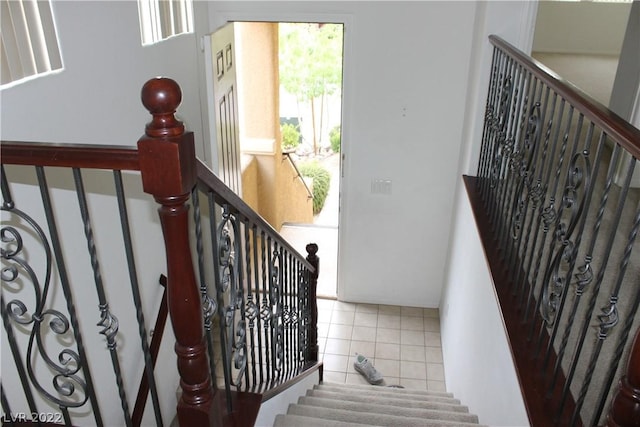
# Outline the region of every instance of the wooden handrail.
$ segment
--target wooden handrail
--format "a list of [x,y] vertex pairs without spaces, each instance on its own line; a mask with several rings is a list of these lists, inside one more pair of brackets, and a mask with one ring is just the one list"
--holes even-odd
[[636,158],[640,159],[640,130],[635,127],[609,109],[541,63],[528,56],[498,36],[490,35],[489,39],[492,44],[514,58],[534,75],[568,101],[587,118],[603,129],[614,141],[618,143]]
[[140,170],[137,147],[75,144],[65,144],[32,142],[0,141],[1,156],[3,164],[86,168],[120,170]]

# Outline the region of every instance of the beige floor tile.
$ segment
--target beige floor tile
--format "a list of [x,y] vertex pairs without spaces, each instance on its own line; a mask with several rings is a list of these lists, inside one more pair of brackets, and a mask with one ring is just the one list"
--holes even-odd
[[346,379],[346,373],[344,372],[329,371],[325,369],[323,372],[323,381],[328,382],[341,383],[345,383]]
[[440,348],[432,347],[426,347],[425,350],[425,359],[427,363],[443,363],[443,359],[442,352]]
[[426,362],[425,350],[425,346],[401,345],[400,350],[400,360],[407,361]]
[[374,355],[375,351],[376,343],[369,341],[351,341],[349,356],[355,356],[356,353],[364,355],[366,357],[370,357]]
[[400,344],[387,343],[377,342],[375,348],[375,353],[374,357],[377,358],[399,360],[400,358]]
[[438,309],[432,309],[369,304],[357,304],[323,299],[318,301],[319,313],[318,329],[319,333],[318,343],[324,365],[324,379],[328,382],[368,384],[361,374],[357,373],[353,366],[356,354],[363,354],[382,373],[385,379],[384,385],[401,385],[407,388],[441,391],[445,389],[443,360],[442,356],[439,314]]
[[425,309],[418,307],[401,307],[401,315],[406,316],[414,316],[423,317],[423,310]]
[[334,300],[317,298],[317,304],[318,310],[332,310],[335,302]]
[[326,354],[349,355],[350,351],[351,340],[327,338],[325,347],[324,352]]
[[423,316],[426,318],[439,318],[439,309],[437,308],[424,308],[423,311]]
[[400,377],[403,378],[417,379],[422,380],[426,380],[427,378],[426,363],[421,362],[405,361],[400,361]]
[[323,309],[319,309],[318,312],[318,322],[321,323],[330,323],[331,321],[332,314],[332,310]]
[[400,385],[401,385],[408,389],[425,390],[427,390],[427,382],[428,381],[424,380],[405,378],[400,378]]
[[424,321],[422,317],[410,316],[401,316],[401,323],[400,327],[404,330],[411,330],[424,331]]
[[425,331],[436,332],[440,332],[440,322],[438,318],[424,318],[424,329]]
[[437,381],[427,380],[427,389],[430,391],[446,392],[446,386],[444,381]]
[[391,377],[400,377],[400,361],[396,360],[384,359],[380,359],[376,358],[373,363],[376,369],[381,372],[384,377],[388,376]]
[[376,337],[376,342],[391,343],[400,344],[400,334],[398,334],[398,329],[377,328]]
[[427,363],[427,379],[430,381],[445,381],[444,374],[444,369],[443,364],[435,363]]
[[327,337],[335,338],[340,339],[351,339],[353,331],[353,326],[349,325],[331,324],[330,325]]
[[324,354],[323,359],[323,363],[324,369],[331,371],[343,372],[347,372],[348,356],[344,355]]
[[391,386],[395,386],[400,385],[400,379],[401,378],[397,377],[384,376],[384,382],[383,380],[382,386],[388,387]]
[[401,316],[397,315],[378,314],[378,327],[382,328],[393,329],[400,329],[401,325]]
[[372,304],[359,303],[356,307],[356,312],[362,313],[366,313],[377,314],[379,309],[377,304]]
[[355,312],[345,311],[333,310],[331,318],[331,323],[333,324],[354,325],[354,320]]
[[369,385],[368,381],[364,378],[361,374],[353,372],[348,372],[346,375],[346,383],[348,384],[352,384]]
[[377,327],[378,314],[373,313],[356,312],[354,318],[353,325],[358,326]]
[[356,306],[357,304],[339,301],[335,301],[334,305],[333,306],[333,310],[344,311],[350,311],[355,312]]
[[400,331],[401,333],[401,343],[404,345],[418,345],[425,346],[425,339],[423,331],[404,330],[404,329]]
[[318,336],[321,337],[327,337],[329,332],[329,328],[330,324],[328,323],[318,323],[317,326],[318,332]]
[[378,313],[380,314],[395,315],[400,315],[401,313],[401,307],[399,306],[387,305],[379,305]]
[[322,337],[318,337],[317,344],[318,342],[318,349],[320,353],[324,353],[324,350],[326,343],[327,338]]
[[441,336],[439,332],[425,332],[425,346],[430,347],[441,347]]
[[352,332],[351,340],[364,341],[375,342],[376,340],[377,328],[362,326],[354,326]]

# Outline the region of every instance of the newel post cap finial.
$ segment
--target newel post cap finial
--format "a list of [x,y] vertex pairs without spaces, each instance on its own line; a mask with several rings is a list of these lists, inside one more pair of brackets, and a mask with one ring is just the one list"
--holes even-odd
[[148,137],[168,137],[180,135],[184,133],[184,126],[182,122],[176,119],[174,114],[181,102],[182,96],[181,89],[177,82],[169,78],[163,77],[157,77],[149,80],[145,83],[141,91],[141,100],[143,105],[150,113],[153,117],[151,122],[147,123],[145,130]]
[[306,245],[306,249],[307,253],[311,256],[315,256],[318,251],[318,245],[314,243],[311,243]]

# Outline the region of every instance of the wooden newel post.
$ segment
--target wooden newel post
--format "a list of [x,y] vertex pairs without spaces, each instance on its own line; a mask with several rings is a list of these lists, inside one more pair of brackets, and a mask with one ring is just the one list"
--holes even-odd
[[318,344],[317,327],[318,312],[317,303],[317,283],[319,275],[319,257],[316,255],[318,251],[318,245],[314,243],[306,244],[306,250],[308,254],[306,258],[309,263],[314,267],[315,271],[310,275],[309,286],[309,302],[310,318],[309,341],[309,346],[308,350],[309,354],[309,361],[317,363],[319,350]]
[[632,345],[627,365],[626,373],[619,382],[618,388],[613,398],[607,419],[607,427],[640,427],[640,328],[636,333],[634,341]]
[[146,125],[145,135],[138,140],[139,159],[144,191],[152,195],[160,206],[158,210],[165,242],[167,265],[167,293],[169,312],[176,340],[175,349],[182,393],[177,406],[178,419],[181,426],[209,426],[219,424],[219,413],[215,408],[207,353],[204,339],[201,297],[194,273],[189,241],[188,204],[190,193],[196,182],[196,158],[192,132],[185,133],[183,124],[175,118],[174,114],[181,101],[181,89],[175,81],[165,78],[153,78],[142,87],[141,101],[154,118]]

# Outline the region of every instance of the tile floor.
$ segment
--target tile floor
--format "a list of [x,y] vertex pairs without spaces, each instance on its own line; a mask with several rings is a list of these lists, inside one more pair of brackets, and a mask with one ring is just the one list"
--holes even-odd
[[318,299],[318,336],[320,356],[323,360],[325,381],[345,383],[367,384],[363,377],[352,368],[356,353],[365,355],[384,376],[386,385],[400,385],[410,388],[445,391],[444,372],[441,346],[439,316],[438,310],[397,306],[347,303],[328,299]]

